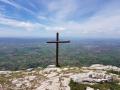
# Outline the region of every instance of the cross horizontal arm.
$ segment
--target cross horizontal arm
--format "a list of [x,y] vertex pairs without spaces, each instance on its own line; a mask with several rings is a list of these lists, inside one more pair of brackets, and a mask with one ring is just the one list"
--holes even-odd
[[51,42],[46,42],[49,43],[70,43],[70,41],[49,41]]
[[58,43],[70,43],[70,41],[58,41]]

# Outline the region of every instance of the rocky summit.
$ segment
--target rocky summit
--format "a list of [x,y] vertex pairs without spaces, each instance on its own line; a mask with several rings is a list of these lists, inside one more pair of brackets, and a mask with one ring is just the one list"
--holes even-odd
[[[58,68],[54,66],[56,65],[50,65],[46,68],[40,68],[42,67],[35,68],[31,68],[26,70],[12,71],[0,71],[0,90],[102,90],[98,87],[93,87],[93,85],[95,85],[100,84],[100,85],[108,83],[108,84],[111,83],[115,82],[119,87],[120,83],[120,68],[118,67],[107,65],[94,64],[94,65],[87,67],[62,67]],[[74,82],[75,85],[85,85],[84,86],[86,88],[82,89],[78,88],[78,89],[73,87],[75,86],[70,82]],[[104,90],[111,90],[111,87],[106,87],[109,88]],[[115,90],[117,90],[116,88]]]

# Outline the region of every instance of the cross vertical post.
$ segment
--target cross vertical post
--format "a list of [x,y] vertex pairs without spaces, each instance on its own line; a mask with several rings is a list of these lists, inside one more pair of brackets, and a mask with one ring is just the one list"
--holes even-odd
[[58,44],[59,38],[59,33],[57,33],[56,40],[57,41],[56,46],[56,67],[60,67],[58,60],[59,50],[59,42]]
[[59,33],[57,31],[56,36],[56,41],[51,41],[46,43],[56,43],[56,67],[60,67],[59,62],[59,43],[70,43],[70,41],[60,41],[59,38]]

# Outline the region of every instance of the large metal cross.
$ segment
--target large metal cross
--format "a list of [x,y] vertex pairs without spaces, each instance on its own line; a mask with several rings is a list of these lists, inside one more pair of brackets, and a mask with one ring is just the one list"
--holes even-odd
[[56,43],[56,67],[60,67],[58,59],[60,58],[58,58],[59,52],[59,43],[70,43],[70,41],[60,41],[59,38],[59,33],[56,33],[56,41],[51,41],[46,43]]

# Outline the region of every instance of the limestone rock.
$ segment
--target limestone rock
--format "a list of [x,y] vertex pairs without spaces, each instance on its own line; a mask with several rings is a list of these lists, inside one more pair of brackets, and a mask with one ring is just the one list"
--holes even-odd
[[0,74],[11,74],[13,72],[11,71],[0,71]]
[[92,65],[88,68],[93,69],[105,70],[109,70],[118,71],[120,72],[120,68],[115,66],[107,65],[98,64],[94,64]]
[[[11,82],[10,87],[14,89],[12,90],[20,90],[18,89],[25,90],[59,90],[70,90],[70,88],[69,84],[71,79],[75,82],[82,84],[86,84],[86,90],[95,90],[94,88],[92,88],[88,85],[93,85],[97,83],[110,82],[113,80],[115,80],[119,81],[118,85],[119,84],[120,85],[120,80],[119,75],[110,73],[108,74],[107,70],[119,70],[119,68],[114,66],[97,64],[96,66],[95,64],[89,67],[80,67],[82,68],[76,67],[65,67],[59,68],[54,65],[49,65],[47,68],[43,69],[39,68],[41,69],[35,68],[34,70],[30,68],[29,68],[26,73],[26,70],[14,71],[0,71],[0,74],[4,74],[6,75],[1,75],[2,78],[9,78],[9,82]],[[2,86],[1,87],[0,85],[0,90],[2,90]],[[5,87],[4,85],[7,85],[7,83],[3,85],[3,87]],[[97,90],[99,90],[99,89],[95,89]],[[76,71],[78,72],[73,72]]]
[[30,68],[26,70],[29,71],[29,72],[33,70],[33,68]]
[[46,76],[49,78],[56,76],[58,73],[54,72],[49,74]]
[[86,90],[94,90],[94,88],[88,87],[87,86]]
[[56,65],[48,65],[47,68],[56,68]]
[[54,72],[60,72],[62,70],[59,68],[45,68],[43,71],[43,72],[48,74]]
[[63,71],[66,71],[70,68],[63,68]]
[[0,85],[0,90],[4,90],[1,84]]
[[35,79],[37,77],[35,76],[27,76],[23,79],[31,81]]
[[92,72],[92,71],[88,73],[81,73],[73,75],[70,77],[74,82],[81,83],[95,83],[108,82],[112,82],[112,76],[102,73]]

